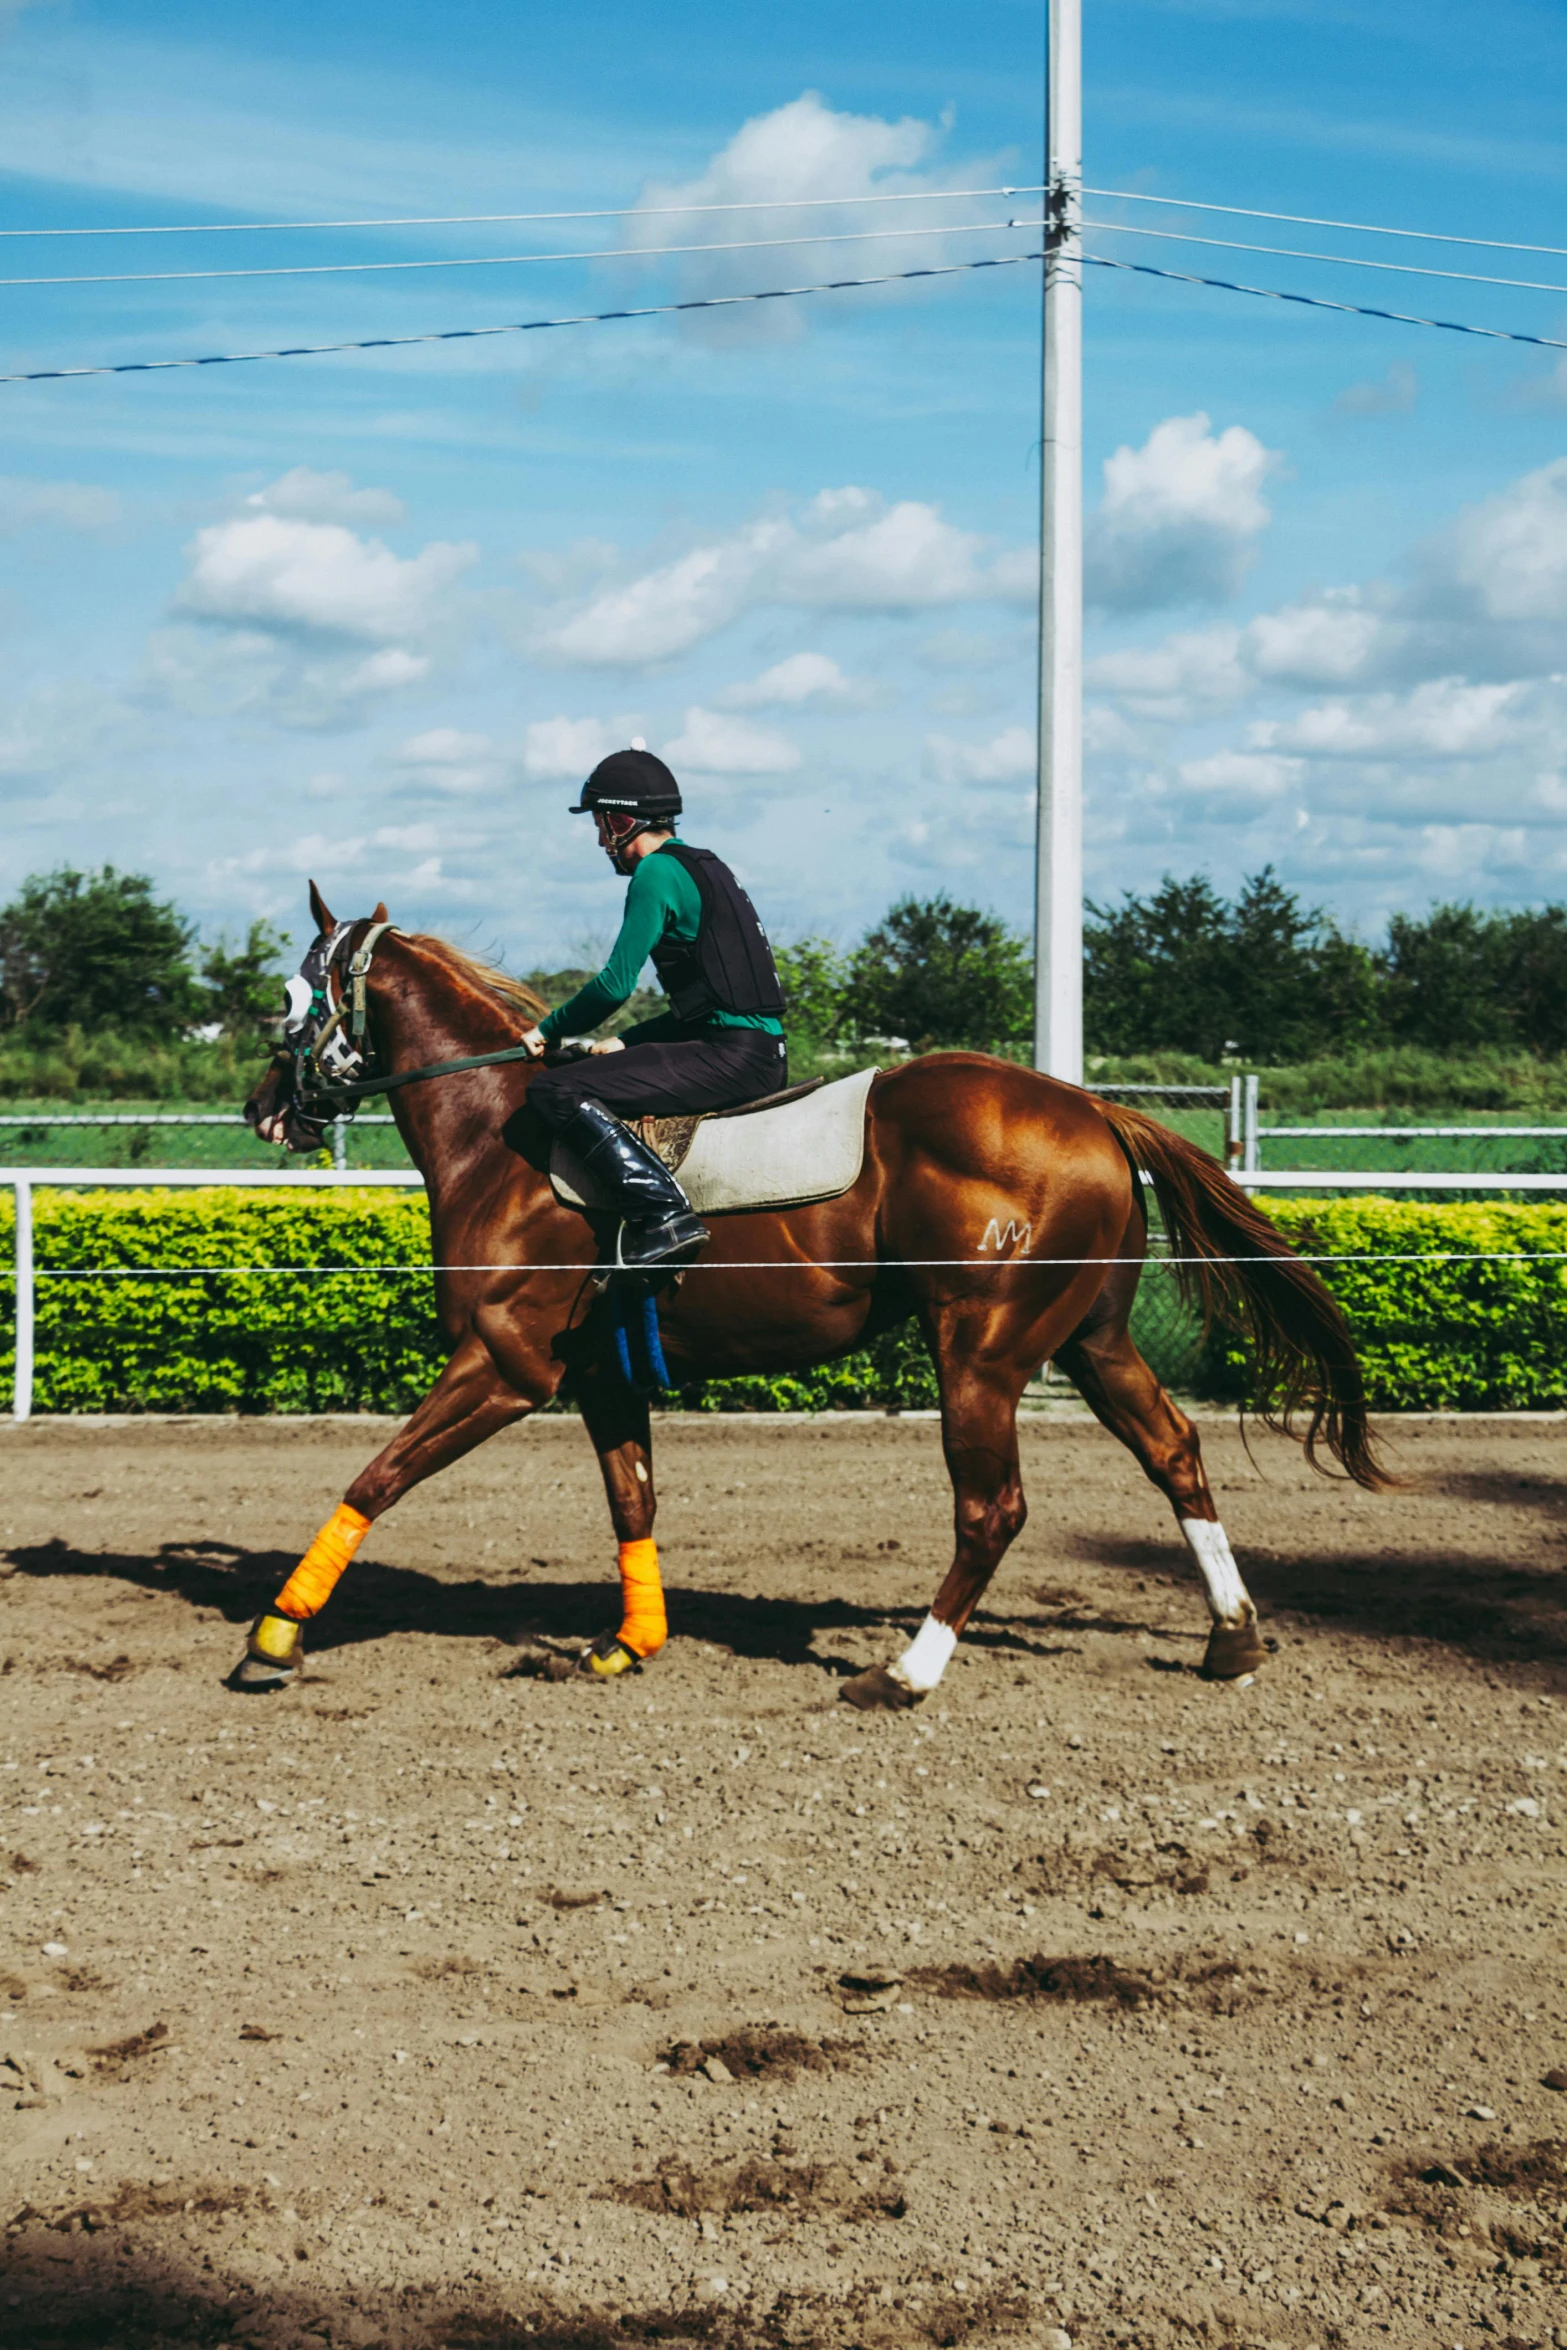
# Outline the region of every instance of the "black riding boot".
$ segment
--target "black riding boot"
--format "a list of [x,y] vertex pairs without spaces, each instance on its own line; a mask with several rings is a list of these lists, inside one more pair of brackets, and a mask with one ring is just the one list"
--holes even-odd
[[683,1190],[660,1158],[599,1101],[591,1098],[581,1101],[557,1133],[623,1221],[615,1262],[631,1270],[689,1262],[711,1237],[692,1210]]

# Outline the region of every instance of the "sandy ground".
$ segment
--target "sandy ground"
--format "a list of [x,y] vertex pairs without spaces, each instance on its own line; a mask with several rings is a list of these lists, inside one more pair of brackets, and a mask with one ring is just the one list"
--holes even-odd
[[1561,1423],[1412,1423],[1397,1432],[1406,1488],[1376,1500],[1312,1477],[1283,1443],[1206,1431],[1220,1501],[1278,1652],[1250,1690],[1200,1683],[1203,1612],[1161,1504],[1109,1439],[1077,1420],[1037,1420],[1024,1440],[1033,1516],[940,1693],[915,1715],[865,1718],[834,1702],[837,1680],[903,1645],[946,1565],[949,1497],[929,1422],[672,1421],[661,1434],[662,1538],[676,1637],[653,1668],[611,1686],[548,1679],[537,1666],[607,1620],[612,1549],[591,1455],[568,1420],[503,1438],[384,1520],[316,1633],[307,1680],[278,1698],[242,1699],[220,1685],[248,1621],[382,1433],[375,1423],[40,1424],[0,1434],[0,2218],[0,2338],[8,2345],[594,2346],[1251,2345],[1567,2345],[1567,2072],[1562,1907],[1567,1740]]

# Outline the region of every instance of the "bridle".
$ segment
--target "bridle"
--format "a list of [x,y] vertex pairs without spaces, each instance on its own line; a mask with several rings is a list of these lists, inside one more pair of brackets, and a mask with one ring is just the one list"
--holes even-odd
[[349,962],[345,978],[338,961],[341,949],[358,922],[339,922],[330,933],[318,933],[299,970],[287,983],[283,1035],[292,1058],[294,1107],[309,1125],[352,1115],[364,1093],[380,1089],[367,1082],[367,981],[377,945],[395,925],[383,921],[370,924]]
[[[523,1044],[426,1064],[408,1070],[376,1073],[368,1037],[367,983],[377,946],[396,926],[385,920],[369,924],[344,973],[339,957],[344,943],[359,923],[355,921],[338,923],[331,932],[317,935],[297,974],[287,982],[283,1037],[292,1062],[292,1111],[302,1124],[319,1128],[330,1122],[352,1117],[361,1102],[430,1078],[535,1058]],[[569,1049],[560,1057],[576,1057]]]

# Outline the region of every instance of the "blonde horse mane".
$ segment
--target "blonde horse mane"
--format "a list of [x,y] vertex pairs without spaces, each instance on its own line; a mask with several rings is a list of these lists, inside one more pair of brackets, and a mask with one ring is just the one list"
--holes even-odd
[[550,1009],[546,1000],[524,982],[494,964],[469,954],[445,940],[429,934],[410,934],[407,943],[430,953],[454,974],[509,1008],[523,1012],[536,1021]]

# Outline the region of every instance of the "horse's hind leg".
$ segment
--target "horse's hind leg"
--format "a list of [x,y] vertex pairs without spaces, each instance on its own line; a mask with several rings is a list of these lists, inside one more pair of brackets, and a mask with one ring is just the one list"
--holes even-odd
[[982,1349],[937,1345],[943,1390],[943,1448],[954,1491],[956,1544],[954,1560],[915,1639],[891,1668],[877,1666],[841,1685],[839,1697],[863,1710],[907,1708],[929,1694],[937,1685],[963,1631],[1004,1554],[1027,1518],[1017,1445],[1016,1409],[1027,1373],[1011,1361],[984,1361]]
[[1089,1314],[1057,1354],[1057,1365],[1073,1380],[1102,1423],[1126,1445],[1171,1504],[1202,1581],[1213,1623],[1201,1672],[1207,1679],[1245,1682],[1267,1661],[1254,1604],[1242,1581],[1206,1478],[1197,1431],[1159,1382],[1131,1339],[1128,1322],[1141,1262],[1114,1268]]

